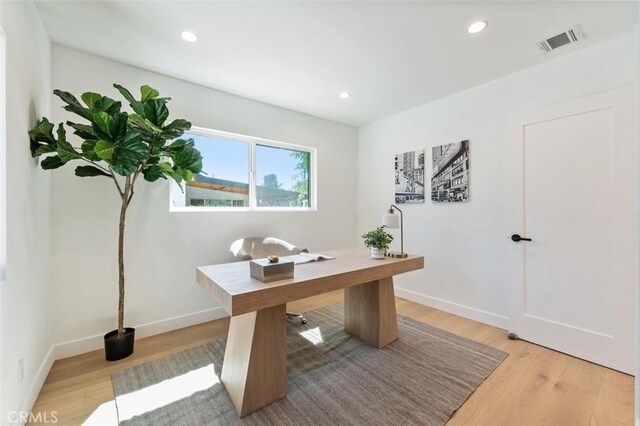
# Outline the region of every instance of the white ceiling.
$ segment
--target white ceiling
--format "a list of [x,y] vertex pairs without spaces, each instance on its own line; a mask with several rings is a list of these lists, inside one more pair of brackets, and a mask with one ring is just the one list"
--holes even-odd
[[[52,40],[57,43],[245,97],[355,126],[359,126],[502,76],[632,30],[639,17],[638,2],[479,2],[279,2],[103,1],[74,2],[66,1],[40,1],[37,6]],[[536,50],[535,42],[565,30],[575,24],[581,24],[586,37],[584,41],[545,55]],[[465,28],[478,18],[489,21],[489,27],[479,35],[469,35]],[[180,31],[188,28],[199,36],[198,43],[190,44],[180,39]],[[343,91],[352,92],[352,98],[343,101],[337,96]]]

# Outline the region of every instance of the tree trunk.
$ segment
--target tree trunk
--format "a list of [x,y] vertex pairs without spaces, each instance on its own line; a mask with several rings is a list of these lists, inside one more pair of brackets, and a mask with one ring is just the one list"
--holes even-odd
[[122,204],[120,213],[119,226],[118,257],[119,281],[119,291],[118,314],[118,337],[122,336],[124,333],[124,308],[125,286],[124,259],[124,243],[125,221],[128,204],[128,187],[125,191],[126,196],[122,196]]

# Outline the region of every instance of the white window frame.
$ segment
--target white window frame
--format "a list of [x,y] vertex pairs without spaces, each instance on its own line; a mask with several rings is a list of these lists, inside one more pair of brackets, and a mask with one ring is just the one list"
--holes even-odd
[[[248,165],[249,174],[248,178],[249,186],[249,207],[215,207],[193,206],[174,206],[171,197],[171,192],[176,190],[178,184],[171,180],[169,195],[169,212],[234,212],[257,211],[282,212],[294,212],[317,211],[317,149],[313,147],[288,143],[262,138],[217,130],[197,126],[193,126],[186,133],[207,137],[215,137],[247,143],[249,148]],[[257,205],[256,149],[257,145],[307,152],[310,156],[309,190],[310,194],[309,199],[310,207],[261,207]]]

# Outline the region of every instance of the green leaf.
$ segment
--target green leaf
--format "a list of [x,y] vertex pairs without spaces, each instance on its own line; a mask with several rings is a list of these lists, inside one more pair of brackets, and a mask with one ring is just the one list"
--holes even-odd
[[58,168],[64,165],[66,163],[57,155],[53,155],[55,156],[50,156],[46,158],[40,163],[42,168],[46,170],[49,170]]
[[164,163],[160,163],[159,166],[163,172],[168,174],[172,172],[173,172],[173,166],[168,162],[162,162]]
[[135,129],[148,134],[155,136],[162,134],[162,130],[155,125],[155,124],[151,122],[142,115],[136,114],[130,114],[128,117],[129,125]]
[[63,107],[66,111],[72,112],[88,120],[92,121],[92,113],[90,109],[83,107],[77,99],[73,95],[68,92],[62,91],[58,89],[54,90],[54,94],[59,97],[62,101],[66,103],[67,105]]
[[35,152],[36,153],[32,153],[32,157],[37,157],[44,154],[55,152],[57,151],[57,147],[55,147],[48,145],[40,145]]
[[115,100],[105,96],[102,96],[101,99],[96,102],[94,109],[94,111],[100,111],[105,112],[110,115],[115,115],[113,114],[119,113],[122,105],[121,102]]
[[172,171],[168,173],[178,184],[182,183],[183,179],[183,170],[179,167],[175,167]]
[[128,113],[115,113],[114,116],[112,131],[113,137],[114,137],[114,141],[118,142],[124,140],[128,131]]
[[121,85],[115,83],[114,82],[113,87],[117,89],[121,94],[129,103],[136,102],[137,102],[133,96],[130,91]]
[[98,102],[102,99],[102,95],[97,93],[91,92],[84,92],[81,97],[82,99],[88,107],[88,108],[93,110],[95,107],[96,102]]
[[171,154],[172,153],[176,153],[183,149],[184,149],[185,146],[194,146],[195,143],[193,139],[178,139],[174,141],[171,144],[165,148],[165,151]]
[[185,131],[189,130],[191,127],[191,122],[183,119],[176,119],[170,123],[166,126],[162,128],[163,134],[164,139],[174,139],[179,137],[183,135]]
[[122,143],[117,146],[118,150],[122,150],[126,151],[126,155],[136,159],[141,160],[145,159],[149,153],[149,147],[141,141],[141,137],[139,133],[132,131],[128,131]]
[[82,106],[78,100],[71,93],[63,91],[56,89],[53,93],[57,96],[64,102],[69,105],[72,105],[78,107],[82,107]]
[[112,84],[122,95],[129,103],[129,104],[136,113],[142,115],[144,114],[143,104],[135,99],[128,89],[127,89],[122,86],[117,84]]
[[167,139],[162,136],[158,135],[151,138],[147,138],[146,142],[153,146],[154,150],[154,153],[158,154],[158,153],[162,152],[162,148],[165,146],[166,140]]
[[166,106],[167,101],[164,99],[152,99],[144,103],[144,116],[157,127],[162,127],[169,115],[169,111]]
[[42,118],[29,132],[31,156],[36,157],[44,153],[53,152],[57,150],[57,143],[53,134],[54,125],[46,118]]
[[189,169],[192,173],[197,174],[201,173],[203,169],[203,166],[202,157],[200,154],[200,159],[196,162],[192,164],[192,165]]
[[110,115],[105,112],[99,111],[101,112],[94,113],[92,117],[94,125],[94,129],[98,131],[98,135],[101,133],[108,138],[112,137],[111,130],[113,119]]
[[129,176],[137,171],[138,164],[132,161],[124,159],[119,159],[112,164],[113,170],[118,174],[122,176]]
[[99,140],[95,145],[94,149],[95,153],[100,159],[105,160],[111,160],[114,154],[115,146],[112,142],[105,140]]
[[66,139],[66,133],[64,129],[62,122],[58,127],[57,134],[58,134],[57,149],[57,153],[61,160],[65,163],[71,160],[77,159],[81,158],[81,156]]
[[116,142],[123,139],[127,130],[128,118],[128,114],[126,113],[118,112],[112,115],[102,111],[93,114],[93,129],[99,138],[109,140]]
[[202,157],[199,151],[190,144],[187,144],[182,147],[184,148],[171,152],[170,154],[174,162],[174,166],[179,167],[183,169],[187,169],[194,173],[199,173],[202,168]]
[[152,182],[156,181],[161,177],[165,179],[164,173],[162,169],[159,165],[152,165],[148,167],[147,167],[142,170],[145,180]]
[[193,173],[188,169],[184,169],[186,170],[183,170],[182,176],[185,182],[190,182],[193,178]]
[[59,140],[58,142],[57,151],[58,155],[61,159],[65,163],[71,160],[78,159],[82,156],[77,152],[75,150],[71,144],[65,140]]
[[159,96],[159,92],[155,89],[154,89],[147,85],[143,85],[140,89],[141,93],[141,102],[145,102],[151,99],[157,98]]
[[104,176],[109,177],[111,176],[100,169],[94,166],[78,166],[75,170],[75,175],[81,177],[87,177]]
[[112,166],[115,172],[123,176],[127,176],[135,172],[143,163],[149,154],[149,147],[141,141],[141,137],[139,133],[130,130],[125,137],[124,141],[116,145],[112,161]]
[[95,149],[97,142],[96,140],[87,140],[82,143],[81,147],[82,151],[84,157],[92,161],[99,161],[103,160],[96,154]]
[[113,170],[118,174],[122,176],[129,176],[133,174],[137,171],[137,164],[130,161],[124,160],[119,160],[112,165]]
[[75,130],[74,134],[78,136],[83,139],[92,139],[97,140],[97,136],[93,128],[89,125],[74,123],[68,120],[66,124]]
[[50,122],[45,116],[29,132],[30,137],[39,141],[40,142],[55,143],[55,139],[53,135],[54,124]]

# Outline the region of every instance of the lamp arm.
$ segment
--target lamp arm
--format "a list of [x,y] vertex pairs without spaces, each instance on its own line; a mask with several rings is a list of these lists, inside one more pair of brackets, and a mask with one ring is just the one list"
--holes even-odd
[[397,207],[397,206],[392,204],[389,208],[389,213],[393,213],[394,209],[400,212],[400,219],[401,239],[401,252],[400,250],[401,255],[404,254],[403,245],[403,214],[402,210]]

